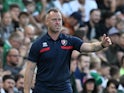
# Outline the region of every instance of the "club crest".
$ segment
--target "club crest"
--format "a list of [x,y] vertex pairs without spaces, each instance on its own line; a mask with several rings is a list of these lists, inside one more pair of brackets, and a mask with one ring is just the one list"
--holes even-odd
[[61,44],[64,46],[68,45],[67,44],[67,40],[61,40]]

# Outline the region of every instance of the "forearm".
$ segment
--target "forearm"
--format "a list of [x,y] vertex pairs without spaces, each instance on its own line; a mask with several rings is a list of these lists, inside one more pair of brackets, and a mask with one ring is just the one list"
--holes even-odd
[[85,43],[82,45],[80,50],[82,51],[80,52],[95,52],[103,49],[103,47],[101,43],[102,42],[95,42],[93,43]]
[[30,93],[30,91],[32,83],[34,72],[34,68],[29,68],[28,65],[25,72],[24,83],[24,93]]

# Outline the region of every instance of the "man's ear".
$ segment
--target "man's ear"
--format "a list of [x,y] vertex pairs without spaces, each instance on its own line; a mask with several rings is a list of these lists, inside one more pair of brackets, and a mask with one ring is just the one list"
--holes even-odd
[[48,19],[45,19],[45,25],[48,26]]

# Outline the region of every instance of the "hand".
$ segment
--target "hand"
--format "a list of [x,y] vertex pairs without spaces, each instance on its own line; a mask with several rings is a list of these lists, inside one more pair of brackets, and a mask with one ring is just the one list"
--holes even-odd
[[104,34],[102,40],[101,44],[103,47],[107,47],[111,45],[112,44],[111,39],[107,36],[105,35],[107,34]]

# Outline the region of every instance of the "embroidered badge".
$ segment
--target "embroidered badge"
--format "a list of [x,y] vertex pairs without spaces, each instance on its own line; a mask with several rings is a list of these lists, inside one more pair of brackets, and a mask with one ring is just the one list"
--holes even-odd
[[61,44],[64,46],[66,46],[68,41],[66,40],[61,40]]

